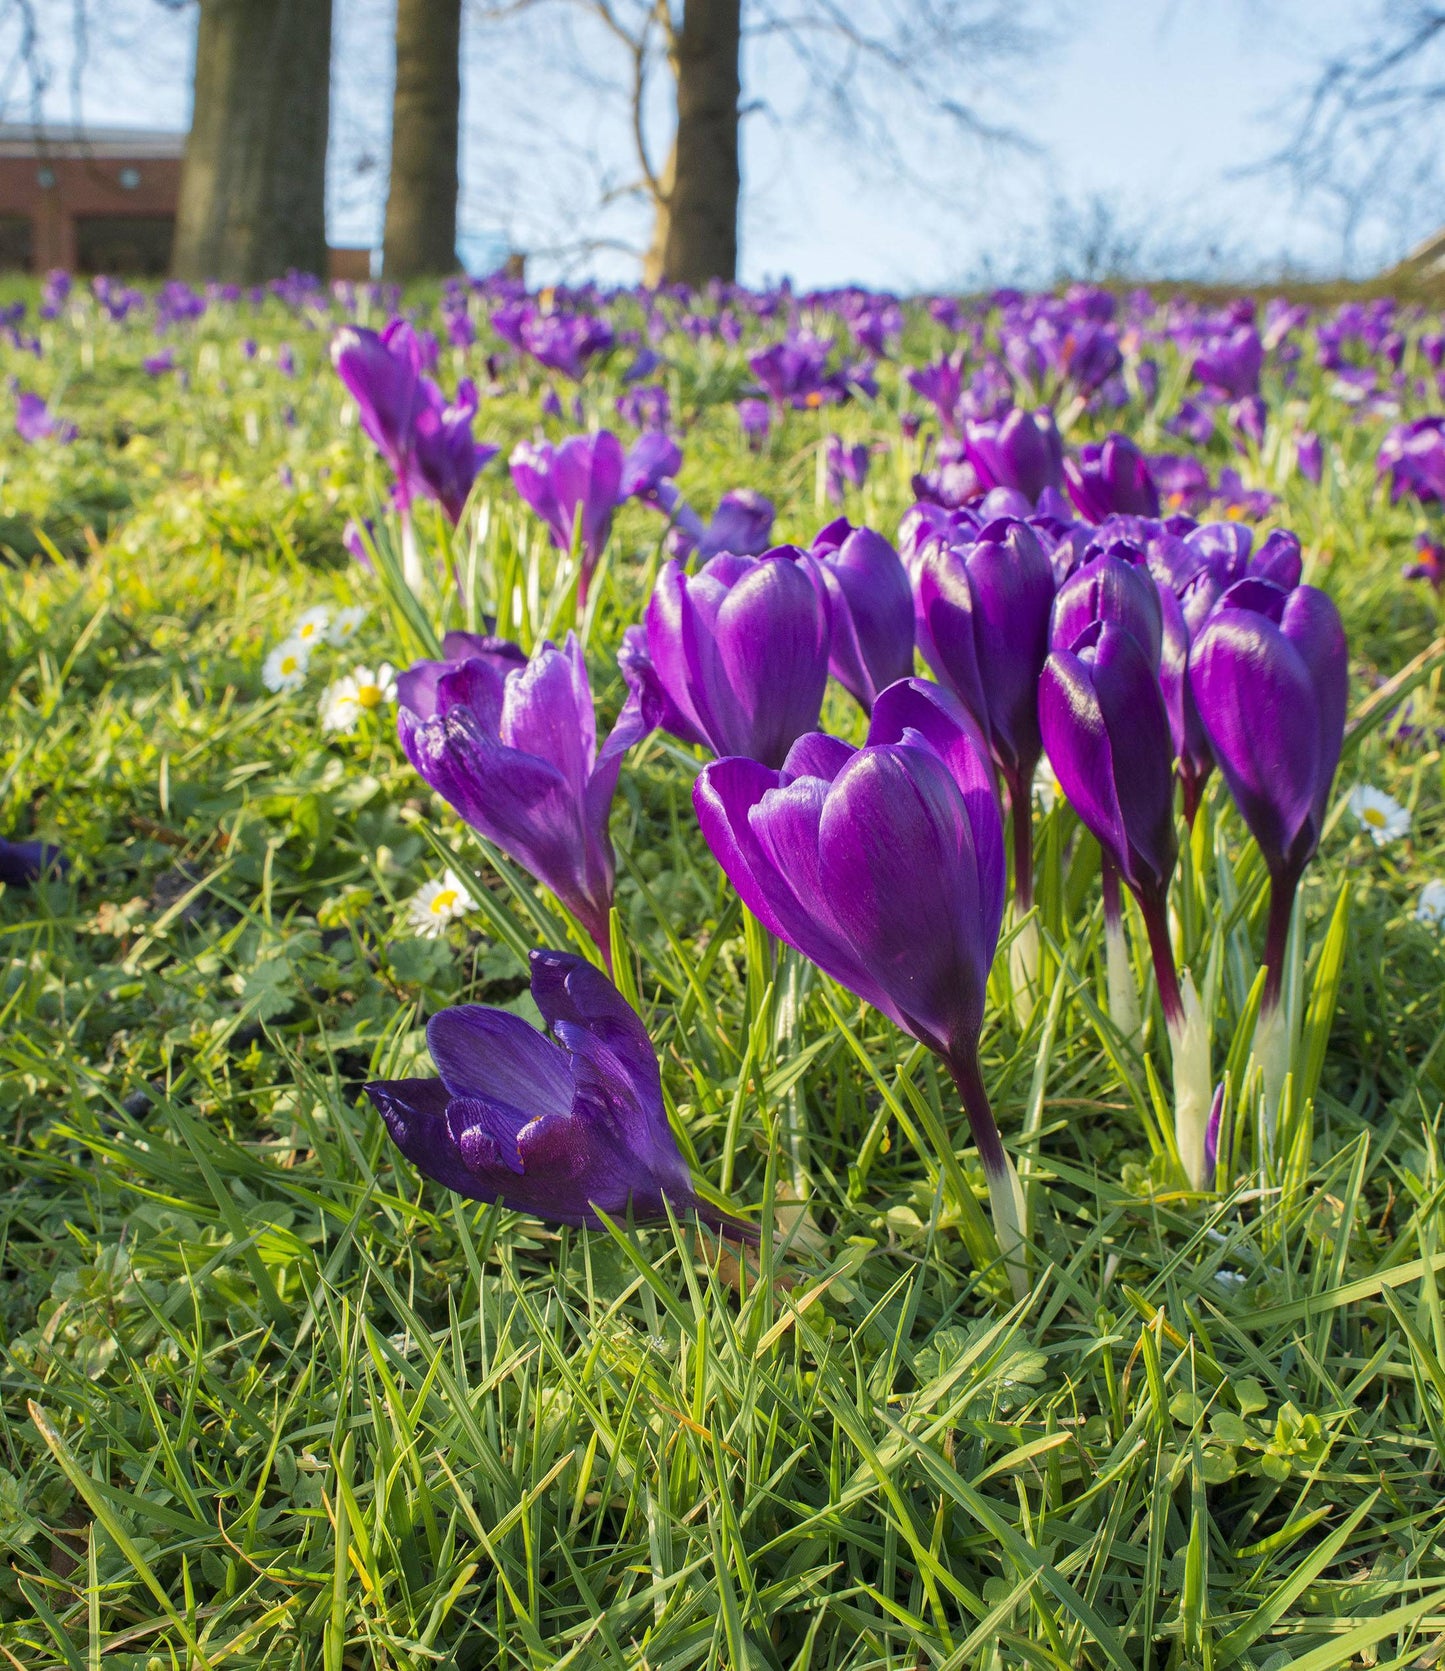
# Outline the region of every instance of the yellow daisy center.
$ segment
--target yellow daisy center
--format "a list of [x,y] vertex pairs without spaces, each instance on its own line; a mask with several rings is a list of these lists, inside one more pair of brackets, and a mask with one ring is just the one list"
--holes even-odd
[[363,684],[358,689],[356,699],[363,708],[370,709],[378,707],[382,700],[382,692],[380,687],[374,684]]
[[430,909],[434,915],[443,915],[453,910],[456,905],[459,895],[457,889],[442,889],[432,900]]
[[1386,815],[1383,810],[1377,807],[1372,806],[1364,809],[1362,815],[1364,822],[1376,828],[1383,828],[1387,821]]

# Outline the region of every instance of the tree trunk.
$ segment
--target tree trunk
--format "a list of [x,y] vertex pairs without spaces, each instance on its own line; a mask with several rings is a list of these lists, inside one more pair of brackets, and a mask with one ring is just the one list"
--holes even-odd
[[738,206],[740,187],[738,140],[740,83],[740,0],[687,0],[676,52],[678,109],[673,178],[665,206],[666,226],[662,266],[666,280],[698,286],[715,277],[732,282],[736,275]]
[[174,275],[189,281],[259,282],[294,269],[324,276],[326,270],[325,181],[329,112],[332,0],[201,0],[196,56],[193,118],[185,152],[173,257]]
[[448,273],[457,269],[456,240],[460,90],[460,46],[461,0],[397,0],[391,165],[384,234],[384,276],[399,281]]

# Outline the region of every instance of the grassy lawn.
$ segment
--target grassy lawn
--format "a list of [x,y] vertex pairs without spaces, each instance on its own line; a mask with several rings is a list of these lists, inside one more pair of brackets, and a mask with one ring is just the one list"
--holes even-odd
[[[983,1175],[952,1086],[923,1047],[772,941],[746,915],[697,830],[690,787],[707,754],[657,732],[626,758],[616,802],[618,980],[656,1042],[671,1125],[699,1180],[764,1227],[753,1259],[720,1258],[689,1222],[577,1231],[460,1198],[421,1177],[395,1148],[361,1085],[431,1071],[422,1022],[446,1004],[480,1001],[534,1019],[525,951],[589,946],[547,893],[476,838],[410,768],[385,705],[347,734],[322,730],[323,691],[358,665],[407,664],[418,646],[341,541],[347,517],[383,515],[388,481],[327,358],[340,303],[219,303],[158,339],[149,305],[117,323],[80,290],[54,320],[23,322],[5,370],[79,429],[73,443],[0,436],[1,834],[58,842],[71,869],[0,899],[0,1660],[28,1671],[543,1667],[832,1671],[1436,1665],[1445,1641],[1445,930],[1415,915],[1422,887],[1445,872],[1439,607],[1428,584],[1400,579],[1428,513],[1378,486],[1374,457],[1392,416],[1346,401],[1303,326],[1299,363],[1267,362],[1265,440],[1237,454],[1222,420],[1200,455],[1270,492],[1350,634],[1352,720],[1320,853],[1306,874],[1292,980],[1305,1042],[1276,1161],[1253,1142],[1245,1081],[1266,895],[1264,866],[1216,773],[1175,878],[1176,937],[1211,1004],[1215,1067],[1235,1110],[1216,1195],[1186,1191],[1167,1154],[1169,1060],[1155,1000],[1141,1054],[1107,1021],[1097,848],[1064,802],[1034,808],[1043,975],[1035,1003],[1015,1002],[1006,947],[995,960],[983,1037],[983,1075],[1028,1196],[1035,1250],[1028,1297],[1015,1304],[989,1230]],[[840,509],[893,538],[933,419],[902,377],[956,341],[917,306],[875,398],[783,413],[753,451],[733,407],[752,382],[745,354],[782,336],[784,320],[745,319],[742,343],[684,333],[670,301],[660,371],[685,459],[677,484],[704,514],[728,488],[755,487],[777,505],[776,539],[806,544],[831,516],[818,455],[828,433],[876,447],[868,480]],[[559,388],[566,419],[540,417],[546,374],[492,338],[480,297],[474,348],[442,347],[438,380],[479,379],[478,436],[500,444],[457,539],[470,600],[527,650],[570,626],[569,569],[506,480],[513,442],[598,425],[635,435],[616,412],[628,350]],[[621,510],[582,632],[599,713],[610,723],[626,695],[615,654],[664,561],[662,517],[640,503]],[[1161,427],[1184,393],[1190,353],[1161,340],[1158,398],[1075,415],[1069,447],[1124,428],[1150,453],[1190,450]],[[368,611],[348,643],[316,649],[299,690],[268,691],[262,662],[309,609]],[[477,906],[437,939],[416,933],[408,902],[451,865]],[[1366,783],[1409,809],[1409,835],[1377,847],[1346,803]],[[1414,389],[1430,319],[1406,321],[1404,417],[1445,404]],[[822,723],[858,743],[866,722],[832,685]],[[1320,483],[1293,468],[1294,434],[1324,438]],[[433,554],[447,529],[429,504],[417,524]],[[605,304],[619,330],[644,323],[636,301]],[[1153,987],[1135,923],[1140,990]]]

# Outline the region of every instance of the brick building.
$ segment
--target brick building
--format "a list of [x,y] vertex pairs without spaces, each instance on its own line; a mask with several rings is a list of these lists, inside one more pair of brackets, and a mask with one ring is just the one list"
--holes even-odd
[[[129,129],[0,123],[0,269],[40,273],[56,267],[83,274],[164,275],[169,264],[186,136],[182,133]],[[370,252],[364,249],[334,249],[329,252],[329,277],[364,280],[370,273]]]

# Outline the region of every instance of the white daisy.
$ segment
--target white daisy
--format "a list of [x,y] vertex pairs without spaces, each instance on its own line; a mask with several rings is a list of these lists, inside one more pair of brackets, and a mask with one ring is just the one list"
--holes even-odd
[[339,610],[331,622],[327,635],[328,642],[335,647],[341,647],[353,638],[365,619],[367,612],[365,606],[351,606]]
[[1445,924],[1445,880],[1433,879],[1424,885],[1421,891],[1415,912],[1416,919],[1429,926],[1438,928]]
[[324,607],[319,606],[305,612],[297,622],[291,635],[294,640],[311,648],[320,643],[326,638],[330,620],[330,612]]
[[453,870],[448,867],[440,881],[427,882],[409,901],[407,909],[408,924],[415,934],[428,938],[439,938],[452,922],[465,916],[475,909],[475,902]]
[[363,713],[396,701],[397,691],[395,672],[391,665],[382,663],[375,672],[363,667],[335,682],[324,693],[320,709],[323,731],[349,733],[355,729]]
[[262,666],[262,680],[268,690],[275,692],[289,692],[298,689],[305,680],[310,650],[307,644],[293,638],[284,641],[270,652]]
[[1348,806],[1378,848],[1408,836],[1410,828],[1410,816],[1408,810],[1391,796],[1369,785],[1360,784],[1351,792]]

